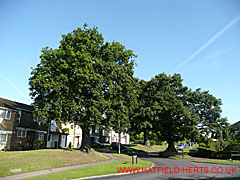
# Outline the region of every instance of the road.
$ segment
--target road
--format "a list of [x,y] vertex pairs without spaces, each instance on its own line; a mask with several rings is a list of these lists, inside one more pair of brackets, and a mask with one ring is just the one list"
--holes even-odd
[[[213,164],[207,163],[199,163],[182,160],[174,160],[166,158],[159,158],[155,156],[153,155],[154,154],[143,157],[141,157],[141,159],[150,161],[154,163],[154,167],[162,167],[163,169],[158,168],[161,170],[159,173],[157,168],[154,168],[149,172],[131,174],[120,176],[101,177],[101,179],[112,180],[123,180],[127,179],[136,180],[144,180],[148,179],[159,180],[175,180],[192,179],[196,180],[201,179],[206,179],[208,180],[228,178],[236,177],[240,177],[240,166],[226,165]],[[231,170],[231,173],[226,173],[226,167],[228,171]],[[214,173],[218,171],[221,172],[223,169],[223,173]],[[165,168],[165,173],[163,173],[164,169]],[[206,168],[209,172],[207,173]],[[171,169],[172,167],[171,172],[170,171],[170,167]],[[174,171],[174,167],[175,169],[175,174]],[[155,173],[154,174],[154,169],[155,169]],[[166,168],[167,166],[168,168],[167,170]],[[195,172],[194,174],[194,170],[195,168]],[[213,173],[210,172],[212,171]],[[100,178],[95,178],[98,179]]]

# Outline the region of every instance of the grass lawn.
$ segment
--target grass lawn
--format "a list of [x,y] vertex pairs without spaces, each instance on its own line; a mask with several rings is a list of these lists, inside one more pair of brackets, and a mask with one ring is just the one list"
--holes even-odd
[[153,148],[154,149],[157,151],[161,151],[166,150],[167,146],[162,145],[164,146],[159,145],[156,145],[152,146]]
[[60,172],[47,175],[30,178],[28,179],[35,180],[42,180],[46,179],[57,180],[66,180],[70,179],[86,177],[93,176],[101,175],[118,173],[118,168],[123,167],[139,167],[144,168],[152,166],[152,162],[147,161],[139,160],[137,165],[133,165],[131,164],[131,160],[123,160],[119,161],[116,161],[108,163],[101,164],[84,167],[68,170]]
[[202,162],[212,163],[221,164],[227,164],[236,165],[240,165],[240,161],[233,161],[233,162],[228,160],[224,160],[212,159],[200,159],[202,160],[198,162]]
[[46,149],[42,150],[22,151],[4,152],[0,152],[0,177],[3,177],[15,174],[20,174],[18,173],[13,173],[8,170],[15,169],[22,169],[21,173],[34,171],[42,169],[45,169],[58,167],[76,164],[82,164],[99,161],[108,160],[109,158],[97,152],[93,151],[93,154],[88,154],[81,152],[78,150],[73,150],[53,149]]
[[232,161],[234,162],[227,160],[214,159],[200,158],[198,159],[188,155],[184,155],[184,158],[180,155],[179,156],[175,155],[175,156],[168,157],[171,159],[176,159],[176,160],[180,159],[185,159],[189,161],[198,162],[207,163],[222,164],[240,165],[240,161]]
[[112,155],[122,158],[126,158],[131,159],[133,157],[125,154],[114,153],[111,153]]
[[155,145],[151,147],[153,148],[149,148],[143,145],[139,144],[134,144],[129,147],[128,148],[130,152],[135,153],[146,152],[161,151],[166,149],[168,147],[166,146]]

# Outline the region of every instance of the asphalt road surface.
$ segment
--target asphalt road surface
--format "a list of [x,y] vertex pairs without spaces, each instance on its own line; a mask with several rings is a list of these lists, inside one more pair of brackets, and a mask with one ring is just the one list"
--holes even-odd
[[[148,172],[144,171],[143,173],[135,173],[124,175],[118,176],[114,176],[97,178],[95,179],[118,180],[123,180],[127,179],[136,180],[145,180],[149,179],[160,180],[176,180],[195,179],[193,180],[204,179],[211,180],[228,178],[239,177],[240,177],[240,166],[226,165],[213,164],[207,163],[202,163],[192,162],[181,160],[175,160],[164,158],[160,158],[152,156],[147,156],[149,157],[142,157],[141,159],[150,161],[154,163],[154,168],[151,169],[153,170]],[[155,174],[154,172],[155,169]]]

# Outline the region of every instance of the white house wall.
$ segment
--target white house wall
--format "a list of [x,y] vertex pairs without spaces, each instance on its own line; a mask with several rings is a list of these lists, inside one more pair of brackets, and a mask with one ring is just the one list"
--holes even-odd
[[[115,132],[112,130],[111,131],[109,134],[110,139],[109,140],[110,145],[112,142],[119,142],[119,134]],[[125,133],[121,133],[121,137],[120,142],[122,144],[129,144],[130,142],[130,137],[129,135]]]

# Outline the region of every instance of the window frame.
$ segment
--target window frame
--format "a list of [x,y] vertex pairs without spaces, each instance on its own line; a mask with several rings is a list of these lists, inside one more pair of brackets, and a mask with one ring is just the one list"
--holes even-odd
[[37,132],[38,140],[43,141],[44,141],[45,137],[44,136],[45,133],[41,132]]
[[0,141],[0,146],[4,146],[5,147],[7,145],[8,133],[0,133],[0,135],[5,135],[6,136],[5,140],[7,141]]
[[[21,121],[21,116],[22,112],[20,111],[17,112],[17,117],[16,118],[18,123],[22,122]],[[19,114],[19,118],[18,116]]]
[[[20,138],[26,138],[27,130],[22,128],[18,128],[20,129],[17,129],[17,137]],[[21,131],[21,135],[19,137],[19,131]],[[25,132],[24,137],[23,134],[24,130]]]
[[[12,111],[8,109],[4,109],[0,108],[0,110],[5,111],[5,117],[0,117],[0,119],[9,120],[11,120]],[[9,112],[9,116],[8,118],[8,114]]]

